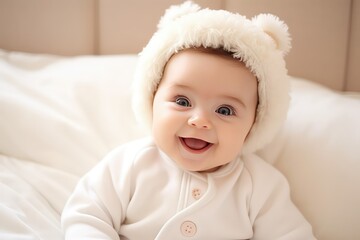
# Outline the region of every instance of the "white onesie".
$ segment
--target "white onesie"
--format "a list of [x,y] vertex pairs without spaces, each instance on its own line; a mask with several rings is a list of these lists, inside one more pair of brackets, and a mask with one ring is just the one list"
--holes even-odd
[[62,217],[62,223],[66,239],[137,239],[141,240],[152,239],[162,240],[179,239],[202,239],[206,240],[217,239],[261,239],[265,240],[278,239],[301,240],[314,239],[310,225],[291,201],[287,181],[276,169],[255,155],[236,159],[213,173],[203,173],[191,172],[178,168],[176,164],[158,149],[150,137],[132,142],[117,148],[82,178],[64,209]]

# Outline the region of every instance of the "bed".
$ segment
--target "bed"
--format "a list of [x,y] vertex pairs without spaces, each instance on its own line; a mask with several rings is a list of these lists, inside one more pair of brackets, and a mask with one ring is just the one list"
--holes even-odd
[[[40,1],[2,0],[0,4],[0,239],[62,239],[60,220],[61,211],[79,178],[96,164],[110,150],[118,145],[146,135],[136,123],[130,107],[131,83],[139,52],[148,40],[165,8],[180,1],[152,1],[138,0],[129,2],[108,0]],[[259,12],[270,12],[278,15],[288,23],[293,40],[293,49],[287,59],[291,81],[291,104],[286,122],[273,142],[259,152],[262,157],[280,170],[289,180],[292,198],[312,225],[317,239],[323,240],[342,239],[360,239],[360,85],[360,49],[357,44],[360,40],[360,0],[295,1],[278,0],[270,2],[263,0],[227,0],[197,1],[202,6],[237,11],[250,17]]]

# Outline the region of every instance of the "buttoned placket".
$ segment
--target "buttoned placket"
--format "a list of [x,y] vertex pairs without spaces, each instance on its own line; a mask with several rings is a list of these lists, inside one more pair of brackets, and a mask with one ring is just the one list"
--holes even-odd
[[207,234],[206,222],[198,222],[204,220],[203,218],[199,219],[199,215],[196,214],[199,209],[203,209],[216,195],[217,189],[215,178],[220,178],[224,175],[228,175],[229,171],[232,171],[237,163],[229,164],[229,165],[217,172],[208,174],[203,174],[188,172],[183,172],[180,182],[180,190],[177,214],[166,222],[156,239],[158,240],[173,239],[198,239]]
[[[202,198],[207,189],[207,183],[206,178],[196,174],[197,173],[192,173],[184,172],[180,196],[181,196],[178,209],[180,211],[190,206]],[[196,237],[197,227],[196,222],[190,218],[183,221],[179,227],[181,233],[183,237]]]
[[180,211],[185,208],[188,207],[196,202],[201,199],[207,190],[208,185],[205,177],[197,176],[194,174],[185,172],[182,180],[180,197],[179,202],[178,211]]

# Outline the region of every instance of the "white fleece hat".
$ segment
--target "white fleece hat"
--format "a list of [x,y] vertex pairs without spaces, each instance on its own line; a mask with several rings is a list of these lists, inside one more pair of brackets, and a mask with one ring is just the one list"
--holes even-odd
[[222,10],[201,9],[194,3],[188,1],[180,5],[173,6],[166,10],[158,25],[158,29],[140,55],[134,81],[133,98],[133,108],[137,120],[151,127],[152,121],[152,108],[154,95],[161,80],[165,65],[171,56],[183,49],[197,47],[222,48],[227,51],[234,52],[233,56],[243,62],[258,79],[258,94],[259,100],[255,122],[243,146],[242,153],[244,154],[256,151],[271,141],[286,117],[289,99],[288,91],[289,85],[287,70],[285,65],[284,56],[291,48],[287,26],[275,16],[270,14],[261,14],[250,20],[241,15]]

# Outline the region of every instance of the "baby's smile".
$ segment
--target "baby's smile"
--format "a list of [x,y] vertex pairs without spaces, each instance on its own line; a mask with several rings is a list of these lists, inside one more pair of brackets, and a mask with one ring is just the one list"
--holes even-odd
[[189,138],[179,137],[180,141],[184,147],[184,148],[193,153],[197,153],[199,154],[204,152],[210,148],[213,144],[204,140],[195,138]]

